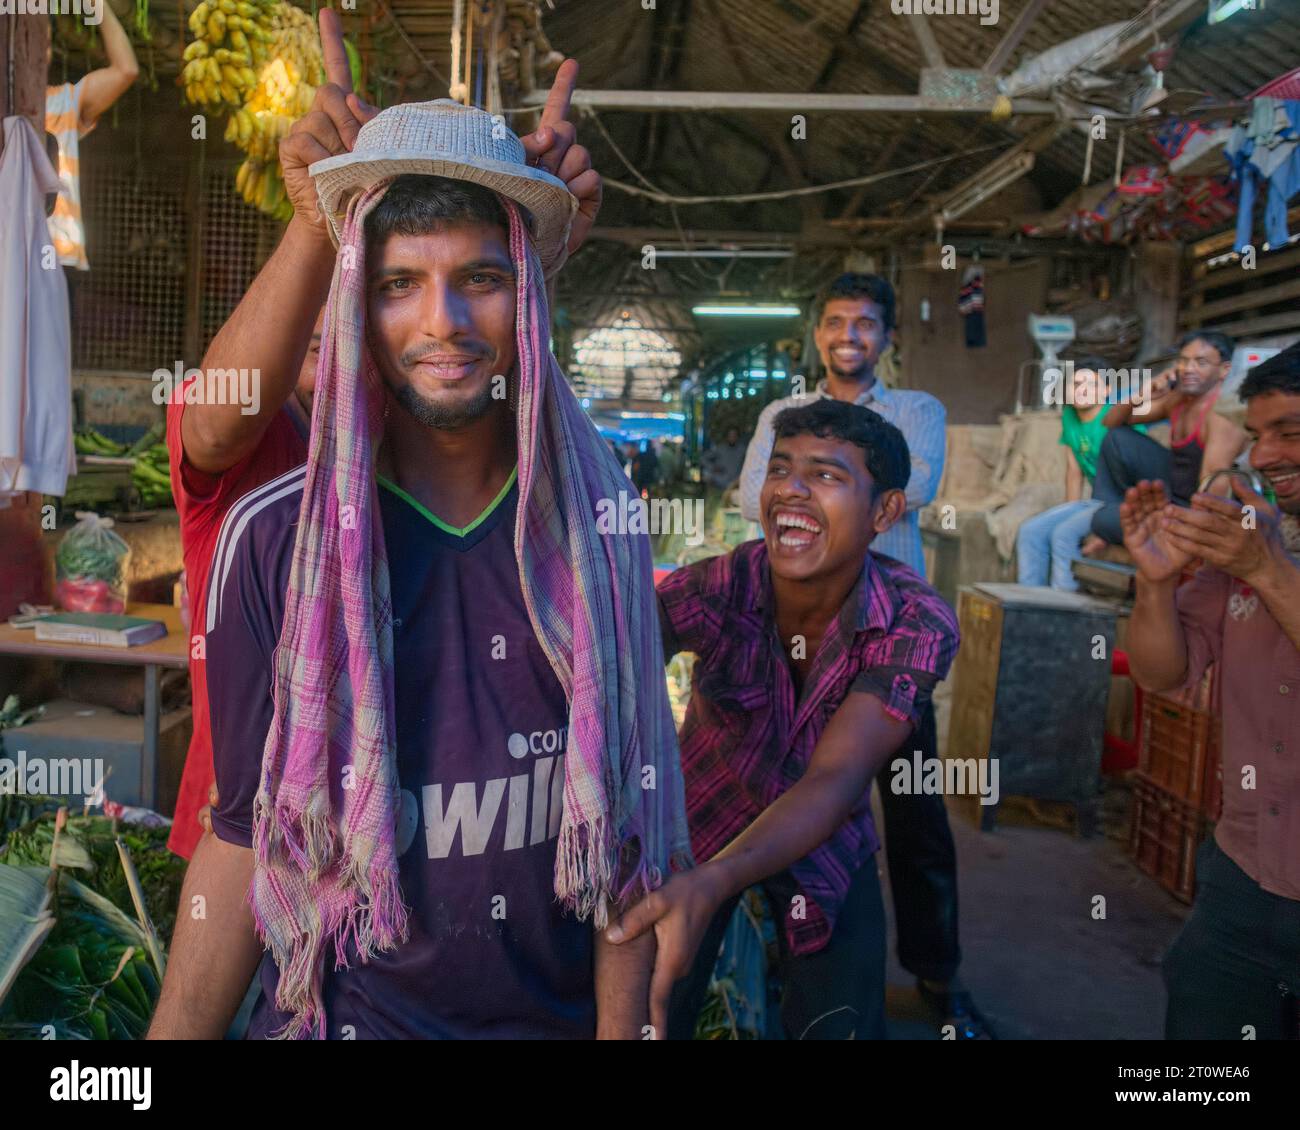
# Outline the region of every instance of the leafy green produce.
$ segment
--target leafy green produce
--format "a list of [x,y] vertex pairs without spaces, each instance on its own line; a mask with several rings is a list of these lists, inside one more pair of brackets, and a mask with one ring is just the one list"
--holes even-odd
[[[170,936],[186,863],[166,849],[167,829],[119,825],[102,815],[71,815],[57,834],[54,923],[44,942],[18,974],[0,1004],[0,1039],[42,1039],[51,1025],[59,1039],[142,1039],[159,994],[161,976],[149,956],[150,938],[137,920],[116,840],[123,840],[140,881],[146,912],[165,938]],[[54,839],[54,811],[46,811],[11,831],[0,849],[0,893],[22,876],[50,876],[47,868]],[[32,918],[19,901],[0,899],[0,937],[9,918],[17,928]]]
[[[133,920],[135,911],[116,846],[112,820],[102,815],[70,815],[61,833],[56,864],[75,868],[78,876]],[[163,939],[170,938],[186,862],[167,849],[168,827],[150,828],[122,824],[117,831],[129,851],[143,890],[146,911]],[[37,819],[13,831],[0,850],[0,863],[48,866],[53,838],[53,808]],[[88,866],[71,861],[85,859]]]

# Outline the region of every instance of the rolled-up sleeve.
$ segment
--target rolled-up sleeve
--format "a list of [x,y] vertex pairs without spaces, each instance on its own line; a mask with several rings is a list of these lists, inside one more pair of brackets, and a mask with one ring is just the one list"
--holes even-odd
[[714,559],[707,559],[675,570],[656,586],[665,663],[679,651],[691,652],[705,659],[712,651],[718,636],[718,619],[715,610],[702,598],[701,585]]
[[873,643],[868,653],[868,660],[851,685],[851,691],[871,694],[881,700],[887,713],[898,720],[917,723],[935,688],[948,674],[959,644],[959,631],[955,618],[944,601],[935,594],[934,601],[907,605],[887,633]]
[[1192,689],[1200,682],[1209,664],[1220,659],[1222,650],[1223,620],[1230,593],[1230,577],[1217,569],[1206,567],[1198,571],[1193,578],[1178,589],[1174,599],[1183,630],[1187,655],[1187,669],[1185,678],[1178,690]]

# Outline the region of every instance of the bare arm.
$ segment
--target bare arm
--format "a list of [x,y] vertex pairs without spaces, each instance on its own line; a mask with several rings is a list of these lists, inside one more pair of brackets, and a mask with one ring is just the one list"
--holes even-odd
[[[653,931],[623,946],[610,943],[605,937],[605,932],[598,929],[595,933],[594,965],[597,1017],[597,1040],[643,1039],[645,1027],[650,1023],[650,985],[656,950],[656,941]],[[661,1038],[667,1033],[660,1028],[651,1038]]]
[[[1202,460],[1201,472],[1202,480],[1209,475],[1232,466],[1248,442],[1246,432],[1231,420],[1211,409],[1205,419],[1205,448]],[[1217,491],[1231,493],[1230,488],[1220,483]]]
[[1084,477],[1074,452],[1071,448],[1067,447],[1065,451],[1066,459],[1066,479],[1065,498],[1067,502],[1071,502],[1081,500],[1083,496]]
[[1114,404],[1102,418],[1107,429],[1132,424],[1150,424],[1165,419],[1181,398],[1174,383],[1176,375],[1173,369],[1167,369],[1155,377],[1147,391],[1139,387],[1128,401]]
[[102,3],[103,19],[101,32],[109,66],[91,71],[82,81],[80,108],[80,131],[85,132],[131,87],[139,73],[139,66],[129,40],[108,0]]
[[1158,396],[1148,401],[1114,404],[1107,412],[1103,421],[1107,429],[1132,424],[1152,424],[1167,418],[1179,398],[1171,395]]
[[1137,564],[1136,597],[1129,624],[1127,650],[1134,679],[1147,690],[1162,691],[1179,686],[1185,681],[1188,662],[1187,641],[1174,599],[1182,569],[1191,562],[1192,556],[1172,544],[1162,522],[1169,502],[1163,484],[1144,480],[1128,491],[1119,510],[1125,545]]
[[186,460],[200,471],[220,475],[252,452],[294,389],[318,313],[328,293],[336,254],[323,228],[312,226],[295,215],[276,249],[210,345],[203,361],[203,369],[247,369],[257,372],[258,412],[245,416],[239,402],[188,404],[181,419],[181,433]]
[[697,872],[710,867],[720,876],[727,897],[793,864],[828,839],[866,792],[887,759],[905,742],[913,726],[888,715],[881,700],[868,693],[850,693],[829,721],[813,753],[807,769],[799,781],[769,805],[747,829]]
[[665,1022],[673,982],[688,974],[704,934],[717,909],[731,897],[757,881],[780,872],[826,841],[862,798],[888,757],[906,740],[912,726],[888,715],[881,700],[868,693],[850,693],[826,726],[803,776],[714,858],[691,871],[675,874],[669,881],[628,910],[609,934],[620,945],[632,945],[648,936],[657,938],[658,948],[650,993],[652,1022],[658,1026]]
[[319,211],[315,186],[307,170],[313,162],[350,151],[362,125],[378,112],[354,94],[338,14],[326,7],[319,12],[320,41],[327,82],[317,89],[311,109],[281,142],[279,153],[286,189],[295,211],[279,245],[208,349],[203,361],[203,369],[249,369],[257,373],[258,412],[244,416],[239,404],[188,404],[180,422],[185,459],[200,471],[220,475],[252,452],[294,389],[317,315],[329,292],[336,257],[325,218]]
[[148,1035],[148,1039],[220,1039],[228,1029],[249,986],[262,954],[247,899],[253,868],[252,850],[231,844],[208,833],[199,842],[184,881],[177,922],[159,1002]]
[[1133,677],[1145,689],[1158,692],[1181,686],[1187,676],[1187,646],[1183,627],[1176,608],[1175,597],[1178,581],[1177,577],[1156,581],[1147,581],[1139,571],[1136,584],[1136,598],[1129,623],[1127,650]]

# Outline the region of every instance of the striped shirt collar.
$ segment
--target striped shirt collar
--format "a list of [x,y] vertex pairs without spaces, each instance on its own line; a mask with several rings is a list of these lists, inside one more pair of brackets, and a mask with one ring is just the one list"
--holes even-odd
[[[870,386],[858,395],[854,402],[858,406],[869,406],[873,400],[878,402],[882,405],[889,405],[891,397],[890,392],[877,375]],[[827,380],[824,378],[816,383],[815,390],[820,396],[827,397],[831,396]]]

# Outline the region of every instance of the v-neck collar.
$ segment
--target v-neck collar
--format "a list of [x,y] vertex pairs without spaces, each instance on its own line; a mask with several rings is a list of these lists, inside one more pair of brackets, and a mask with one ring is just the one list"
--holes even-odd
[[439,530],[454,537],[464,539],[480,526],[495,512],[517,481],[518,469],[516,466],[511,472],[505,483],[497,495],[477,517],[464,527],[454,527],[440,519],[415,498],[395,483],[380,474],[376,476],[379,484],[407,503]]

